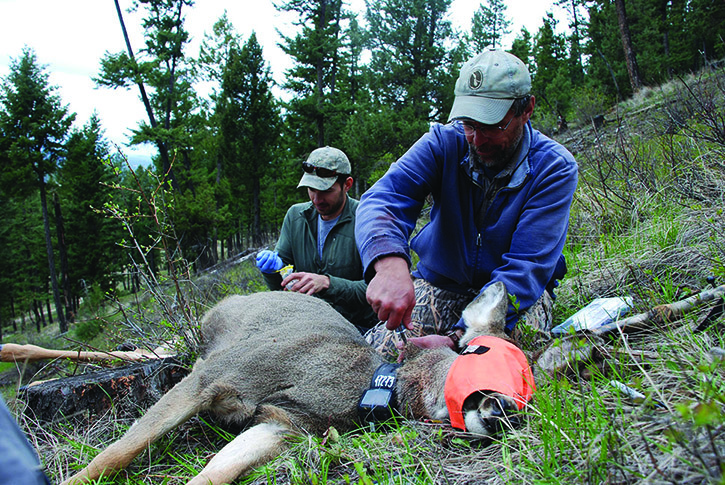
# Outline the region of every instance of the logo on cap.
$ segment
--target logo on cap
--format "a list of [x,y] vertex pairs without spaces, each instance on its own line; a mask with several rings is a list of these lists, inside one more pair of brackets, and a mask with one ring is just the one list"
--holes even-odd
[[475,69],[471,74],[469,80],[469,87],[474,90],[478,89],[482,86],[483,82],[483,72],[479,69]]

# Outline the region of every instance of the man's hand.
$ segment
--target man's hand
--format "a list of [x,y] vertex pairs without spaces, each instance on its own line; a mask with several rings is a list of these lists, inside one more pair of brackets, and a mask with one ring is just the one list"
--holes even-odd
[[433,334],[420,337],[412,337],[408,339],[408,342],[420,348],[426,349],[430,349],[442,347],[447,347],[456,350],[454,342],[450,337],[442,335]]
[[[308,295],[313,295],[321,291],[328,289],[330,285],[330,278],[327,276],[313,273],[303,272],[293,272],[283,279],[280,285],[290,291],[304,293]],[[290,287],[286,286],[295,281]]]
[[412,311],[415,304],[415,293],[407,262],[402,257],[392,256],[378,260],[374,264],[376,273],[368,286],[366,294],[367,300],[377,315],[380,321],[386,321],[386,328],[393,330],[402,324],[406,327],[410,325]]
[[[452,350],[457,351],[456,347],[453,341],[450,337],[442,335],[433,334],[420,337],[411,337],[407,339],[407,343],[423,349],[431,349],[443,347],[451,348]],[[395,344],[399,352],[398,361],[399,363],[403,361],[405,357],[405,345],[403,342],[399,342]]]

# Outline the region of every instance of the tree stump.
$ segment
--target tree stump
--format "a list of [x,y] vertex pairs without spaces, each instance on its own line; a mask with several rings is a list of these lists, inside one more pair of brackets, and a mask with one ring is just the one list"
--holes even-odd
[[42,422],[48,422],[72,419],[91,420],[115,407],[117,412],[138,416],[141,409],[148,408],[185,376],[189,371],[174,358],[169,357],[85,374],[32,384],[19,388],[18,399],[26,404],[24,413],[32,419]]

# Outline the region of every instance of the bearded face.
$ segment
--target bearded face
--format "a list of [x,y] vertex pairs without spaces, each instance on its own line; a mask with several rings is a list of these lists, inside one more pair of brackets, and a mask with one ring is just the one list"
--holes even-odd
[[466,133],[466,137],[470,150],[470,156],[475,166],[484,167],[497,170],[505,168],[508,164],[516,151],[523,136],[523,131],[525,123],[520,117],[514,117],[508,128],[504,131],[492,129],[481,129],[474,126],[475,129],[470,134]]

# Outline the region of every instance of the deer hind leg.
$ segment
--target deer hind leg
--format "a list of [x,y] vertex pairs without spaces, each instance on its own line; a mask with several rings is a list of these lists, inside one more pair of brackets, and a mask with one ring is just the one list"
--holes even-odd
[[296,433],[287,413],[278,407],[270,405],[262,405],[257,409],[256,418],[258,423],[243,432],[225,446],[216,454],[199,474],[186,484],[189,485],[218,485],[231,483],[238,477],[271,461],[282,453],[287,447],[286,438]]
[[123,437],[114,443],[93,459],[89,465],[79,472],[62,483],[62,485],[81,484],[95,480],[102,475],[110,475],[117,471],[124,469],[132,460],[158,438],[186,421],[200,411],[208,406],[207,400],[199,385],[199,377],[198,373],[193,372],[184,379],[167,393],[155,404],[129,429]]
[[231,483],[238,477],[253,469],[263,465],[274,459],[286,448],[285,437],[290,436],[290,430],[285,424],[270,422],[265,422],[253,426],[243,432],[222,448],[196,477],[189,481],[187,485],[218,485]]

